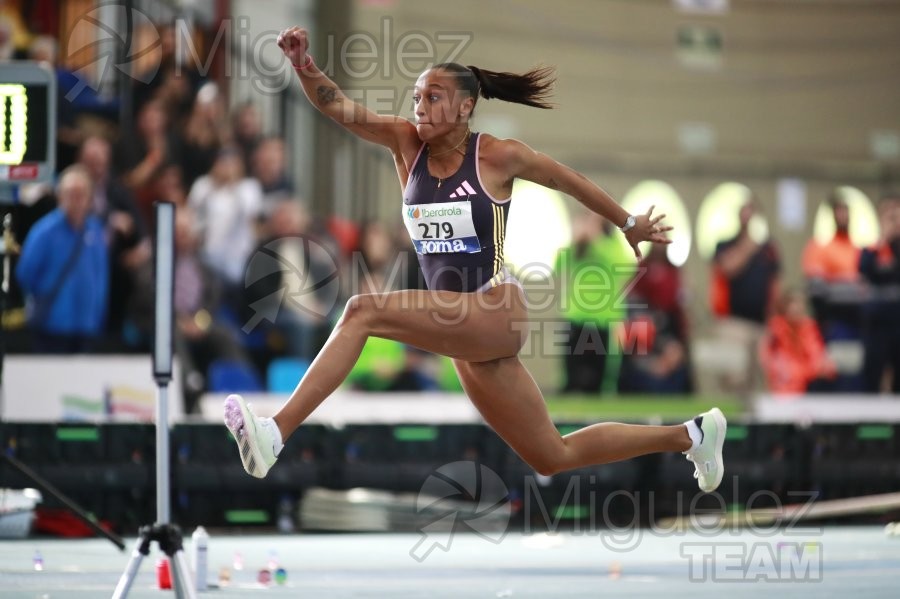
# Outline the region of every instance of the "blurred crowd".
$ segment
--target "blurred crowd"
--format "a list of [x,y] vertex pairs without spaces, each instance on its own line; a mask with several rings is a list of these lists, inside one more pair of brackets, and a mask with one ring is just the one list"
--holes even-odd
[[[118,123],[119,101],[102,98],[57,60],[56,41],[49,36],[25,35],[0,11],[0,60],[31,58],[55,64],[59,88],[58,177],[55,185],[24,188],[14,211],[14,233],[21,246],[4,317],[13,349],[52,353],[91,352],[147,352],[152,342],[154,277],[152,242],[155,202],[175,203],[175,344],[187,408],[192,411],[204,391],[243,390],[290,391],[323,344],[350,293],[424,287],[412,247],[400,225],[348,222],[314,214],[294,189],[286,140],[265,128],[257,105],[226,98],[220,86],[175,59],[174,28],[160,28],[161,67],[134,80],[130,102],[135,117],[128,123]],[[717,246],[711,266],[709,301],[723,347],[737,348],[736,366],[721,376],[723,388],[742,393],[763,387],[777,393],[900,391],[900,196],[883,197],[878,206],[882,239],[872,248],[855,247],[849,237],[849,211],[840,197],[829,198],[837,233],[827,244],[811,241],[801,257],[807,285],[802,289],[781,288],[781,257],[774,241],[757,242],[747,227],[757,206],[752,200],[741,208],[739,234]],[[575,218],[571,245],[560,250],[555,266],[557,278],[571,300],[559,307],[568,328],[562,390],[567,393],[681,394],[696,391],[692,341],[681,272],[668,258],[666,246],[654,246],[638,266],[609,225],[594,214]],[[372,390],[460,390],[449,361],[385,340],[371,339],[348,381],[352,387]],[[85,115],[107,121],[108,127],[85,126]]]
[[[78,82],[78,75],[57,64],[55,39],[31,35],[29,45],[10,54],[56,65],[59,97],[58,176],[54,185],[25,186],[14,209],[14,236],[21,246],[6,307],[7,345],[12,351],[146,353],[152,344],[154,288],[153,235],[156,202],[175,203],[175,346],[187,408],[194,411],[201,393],[211,390],[266,390],[273,362],[292,373],[293,385],[323,344],[348,295],[361,289],[384,290],[423,286],[406,238],[378,223],[352,223],[313,216],[306,202],[296,194],[288,169],[287,143],[280,135],[264,130],[258,107],[249,101],[230,107],[220,87],[186,65],[176,65],[174,29],[161,28],[162,67],[136,79],[133,89],[134,124],[117,122],[118,101],[106,101]],[[437,389],[441,366],[431,363],[417,350],[372,343],[351,376],[352,384],[362,389]],[[67,98],[78,86],[85,91]]]
[[[745,395],[762,389],[783,396],[811,393],[900,393],[900,193],[886,193],[877,203],[880,239],[869,247],[857,247],[850,237],[850,209],[838,191],[824,201],[834,220],[834,236],[823,243],[810,238],[800,257],[805,284],[798,287],[782,285],[782,258],[774,239],[759,241],[751,232],[751,220],[760,208],[752,198],[740,207],[738,234],[717,244],[710,266],[709,309],[715,317],[713,340],[701,364],[692,362],[693,350],[685,305],[687,295],[679,268],[671,263],[665,246],[655,245],[632,274],[618,267],[630,259],[622,244],[610,239],[611,228],[589,214],[575,221],[573,244],[560,253],[556,273],[570,282],[569,295],[582,299],[564,306],[563,314],[571,324],[565,361],[565,391],[579,393],[613,392],[655,394],[695,392],[697,373],[716,375],[718,390]],[[604,290],[600,297],[613,301],[605,302],[589,295]]]

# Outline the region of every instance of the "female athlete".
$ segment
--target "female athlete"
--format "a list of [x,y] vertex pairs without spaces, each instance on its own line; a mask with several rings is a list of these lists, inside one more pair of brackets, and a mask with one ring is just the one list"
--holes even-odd
[[241,397],[233,394],[225,401],[225,422],[237,440],[244,469],[254,477],[264,478],[290,434],[345,380],[370,335],[393,340],[452,358],[465,392],[486,421],[521,458],[542,475],[664,451],[682,451],[695,465],[695,475],[703,492],[715,490],[723,478],[722,446],[727,422],[716,408],[679,426],[649,426],[599,422],[562,437],[549,417],[541,392],[517,356],[526,339],[527,308],[521,284],[504,268],[503,251],[507,213],[514,180],[520,178],[567,193],[620,228],[639,259],[639,242],[668,243],[661,215],[630,215],[605,192],[582,175],[515,140],[504,140],[470,131],[469,122],[480,98],[492,98],[544,108],[552,81],[550,69],[535,69],[522,75],[499,73],[452,63],[437,65],[420,74],[414,89],[415,125],[404,118],[378,115],[349,99],[313,62],[306,31],[294,26],[279,34],[278,45],[293,64],[308,100],[322,113],[365,140],[384,146],[391,152],[403,192],[402,212],[429,289],[352,296],[330,337],[290,397],[272,419],[256,417]]

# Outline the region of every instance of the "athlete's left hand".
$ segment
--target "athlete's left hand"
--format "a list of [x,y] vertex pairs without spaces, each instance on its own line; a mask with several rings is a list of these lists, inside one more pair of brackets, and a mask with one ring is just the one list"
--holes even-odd
[[672,230],[673,227],[662,224],[665,214],[662,214],[654,217],[652,214],[655,206],[651,206],[646,214],[637,215],[635,226],[624,233],[629,244],[632,248],[638,260],[643,258],[642,254],[639,248],[639,243],[649,241],[654,243],[669,244],[672,240],[667,238],[665,233]]

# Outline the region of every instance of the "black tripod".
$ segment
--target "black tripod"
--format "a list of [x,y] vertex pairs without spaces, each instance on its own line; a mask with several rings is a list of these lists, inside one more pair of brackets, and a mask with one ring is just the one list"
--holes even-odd
[[156,233],[155,250],[155,303],[153,373],[157,388],[156,411],[156,450],[157,524],[142,527],[130,561],[121,577],[113,595],[113,599],[123,599],[127,594],[140,567],[142,559],[149,554],[149,546],[154,540],[170,559],[174,590],[177,598],[195,599],[196,595],[183,549],[181,530],[170,522],[169,459],[168,386],[172,378],[174,270],[174,220],[175,208],[174,204],[157,202],[155,206]]
[[141,565],[142,558],[148,555],[151,542],[157,542],[160,548],[170,561],[174,590],[177,598],[183,597],[192,598],[196,597],[189,572],[190,572],[184,553],[180,528],[172,524],[157,524],[142,527],[139,532],[139,537],[133,551],[132,556],[113,594],[113,599],[120,599],[126,597]]
[[[124,599],[127,595],[140,567],[143,558],[148,555],[151,542],[156,542],[162,551],[169,559],[174,591],[177,599],[195,599],[196,595],[195,588],[183,549],[181,528],[169,522],[169,449],[167,412],[168,400],[168,383],[171,378],[156,374],[157,390],[156,429],[157,455],[157,523],[141,527],[130,560],[123,573],[112,596],[113,599]],[[157,257],[157,289],[159,289],[159,262]],[[157,223],[161,223],[161,211],[157,209]],[[159,242],[157,242],[157,253],[159,253]]]

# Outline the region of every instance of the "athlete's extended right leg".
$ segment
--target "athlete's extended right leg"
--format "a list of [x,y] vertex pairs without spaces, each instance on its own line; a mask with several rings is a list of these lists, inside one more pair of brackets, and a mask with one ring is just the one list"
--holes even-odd
[[507,355],[515,355],[524,341],[524,329],[518,330],[508,323],[527,318],[517,288],[511,285],[502,285],[486,293],[472,294],[412,290],[381,294],[356,295],[348,302],[346,310],[319,354],[286,403],[275,417],[282,435],[288,436],[308,417],[311,412],[343,382],[358,359],[367,339],[371,336],[394,340],[437,354],[471,360],[487,360]]

